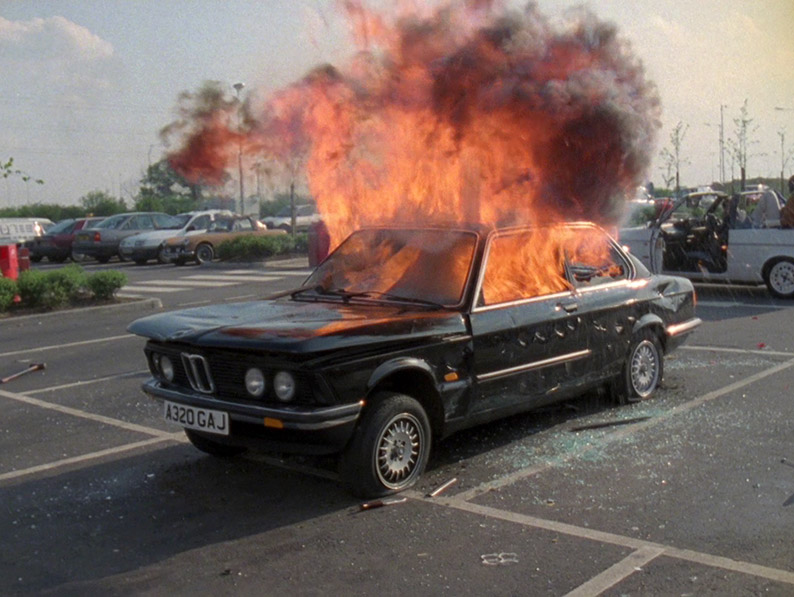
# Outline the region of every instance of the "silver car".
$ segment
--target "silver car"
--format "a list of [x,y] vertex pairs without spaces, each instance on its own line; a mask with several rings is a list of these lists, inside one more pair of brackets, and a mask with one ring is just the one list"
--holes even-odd
[[209,210],[188,212],[174,216],[176,221],[173,227],[142,232],[128,237],[122,240],[119,246],[119,253],[123,259],[132,260],[137,264],[142,265],[155,258],[160,264],[168,261],[164,253],[165,240],[172,238],[185,236],[206,231],[218,216],[232,216],[228,210]]

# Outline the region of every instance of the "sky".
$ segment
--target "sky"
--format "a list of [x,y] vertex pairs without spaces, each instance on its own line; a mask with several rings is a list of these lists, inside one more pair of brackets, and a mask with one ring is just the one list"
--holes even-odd
[[[19,175],[0,181],[0,207],[40,203],[75,204],[86,194],[97,189],[125,199],[130,207],[146,168],[165,154],[159,131],[174,119],[179,93],[198,90],[205,81],[220,81],[234,94],[233,84],[245,83],[242,93],[266,93],[284,87],[320,63],[344,64],[352,48],[347,23],[330,0],[18,0],[0,0],[0,161],[14,157],[14,166],[33,178],[25,183]],[[584,5],[603,20],[614,22],[658,88],[662,103],[662,126],[647,179],[663,187],[664,171],[660,150],[672,149],[671,134],[680,122],[683,132],[681,185],[697,186],[720,180],[720,128],[726,143],[735,138],[743,104],[749,120],[748,176],[779,177],[785,159],[785,178],[794,173],[794,0],[594,0],[587,2],[564,0],[536,0],[540,10],[554,19],[571,7]],[[740,176],[725,151],[725,177]]]

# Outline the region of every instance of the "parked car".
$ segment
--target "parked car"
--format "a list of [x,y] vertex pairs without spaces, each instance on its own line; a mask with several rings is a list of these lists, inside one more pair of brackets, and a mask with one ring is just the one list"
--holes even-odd
[[[794,229],[782,229],[778,227],[753,227],[753,213],[766,191],[755,190],[732,197],[722,192],[709,191],[689,193],[680,198],[657,218],[644,227],[623,228],[619,233],[620,241],[649,268],[656,273],[681,275],[695,281],[749,284],[765,284],[773,296],[784,298],[794,298]],[[771,202],[780,200],[773,196]]]
[[190,261],[195,261],[200,264],[211,262],[215,257],[217,248],[222,242],[242,236],[253,235],[268,235],[276,233],[283,234],[283,231],[270,231],[260,222],[252,216],[217,217],[205,232],[187,236],[171,238],[165,241],[163,254],[165,259],[179,265],[183,265]]
[[84,229],[76,233],[73,242],[73,253],[81,257],[93,258],[102,263],[107,263],[112,257],[117,256],[124,261],[123,257],[119,252],[120,242],[125,238],[139,232],[173,227],[176,223],[174,216],[158,212],[132,212],[113,215],[96,224],[91,228]]
[[229,216],[233,214],[227,210],[207,210],[188,212],[175,216],[175,222],[173,227],[143,232],[130,236],[122,240],[119,246],[119,251],[124,259],[131,260],[137,264],[142,265],[154,258],[160,263],[166,263],[165,250],[165,241],[170,238],[183,237],[188,235],[206,232],[212,222],[219,216]]
[[[321,221],[321,216],[317,211],[315,204],[305,204],[303,205],[297,205],[295,209],[296,213],[296,217],[295,230],[303,232],[308,231],[311,225]],[[279,212],[276,216],[266,217],[261,221],[270,229],[280,229],[288,232],[292,232],[292,215],[291,207],[287,206]]]
[[103,217],[68,219],[62,220],[51,227],[41,236],[28,241],[24,245],[29,251],[29,257],[32,262],[39,262],[45,257],[51,262],[62,263],[72,255],[72,246],[75,233],[80,230],[90,227],[102,221]]
[[695,315],[695,295],[691,281],[678,277],[653,275],[595,225],[582,223],[549,228],[369,228],[353,233],[296,289],[264,300],[204,307],[149,316],[131,323],[129,331],[149,339],[144,349],[152,377],[142,389],[163,404],[165,419],[183,427],[189,440],[199,449],[215,456],[230,456],[248,449],[340,454],[340,476],[356,496],[373,497],[395,493],[413,485],[427,464],[431,442],[467,427],[570,398],[607,383],[619,403],[649,397],[657,388],[663,375],[663,354],[676,348],[701,322]]

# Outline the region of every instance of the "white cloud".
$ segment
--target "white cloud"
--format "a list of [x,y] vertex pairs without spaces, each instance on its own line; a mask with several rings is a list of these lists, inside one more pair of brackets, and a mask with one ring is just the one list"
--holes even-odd
[[113,56],[114,50],[112,45],[87,29],[60,16],[54,16],[46,19],[38,18],[27,21],[11,21],[0,17],[0,54],[7,60],[25,60],[91,61],[108,59]]

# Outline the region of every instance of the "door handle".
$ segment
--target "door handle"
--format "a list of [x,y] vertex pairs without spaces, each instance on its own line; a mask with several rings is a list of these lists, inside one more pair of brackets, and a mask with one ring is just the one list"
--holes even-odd
[[567,301],[558,303],[558,308],[562,308],[564,310],[568,313],[572,313],[577,311],[579,307],[578,302],[574,301]]

